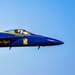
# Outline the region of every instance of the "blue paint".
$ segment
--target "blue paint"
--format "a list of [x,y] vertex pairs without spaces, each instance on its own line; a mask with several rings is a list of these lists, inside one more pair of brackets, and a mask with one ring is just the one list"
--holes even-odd
[[[55,45],[60,45],[60,44],[63,44],[63,42],[52,38],[46,37],[40,35],[36,35],[31,33],[25,30],[22,30],[22,29],[14,29],[14,30],[5,31],[5,33],[0,33],[0,35],[1,37],[0,37],[0,41],[2,39],[2,40],[6,40],[7,41],[7,40],[10,40],[10,43],[9,44],[5,44],[5,43],[4,44],[2,43],[2,44],[0,44],[0,47],[20,47],[20,46],[55,46]],[[24,42],[24,39],[26,39],[27,40],[27,44],[22,43]],[[12,31],[14,34],[12,34]],[[23,31],[25,31],[23,32]],[[16,31],[16,32],[15,31]],[[18,32],[19,31],[19,32]],[[6,33],[7,32],[7,33]],[[10,32],[11,32],[11,33]],[[25,33],[24,32],[25,32]]]

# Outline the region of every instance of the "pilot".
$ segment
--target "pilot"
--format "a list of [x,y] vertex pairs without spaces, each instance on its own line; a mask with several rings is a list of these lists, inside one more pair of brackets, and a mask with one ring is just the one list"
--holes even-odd
[[20,34],[21,31],[20,30],[16,30],[13,32]]
[[22,34],[29,35],[29,33],[25,30],[23,30]]

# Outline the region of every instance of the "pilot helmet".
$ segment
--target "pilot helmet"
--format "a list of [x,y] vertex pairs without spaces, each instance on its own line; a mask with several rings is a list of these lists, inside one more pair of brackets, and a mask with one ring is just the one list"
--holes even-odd
[[19,33],[22,31],[18,30],[16,31]]
[[16,33],[20,34],[21,31],[19,30],[15,30],[15,34]]

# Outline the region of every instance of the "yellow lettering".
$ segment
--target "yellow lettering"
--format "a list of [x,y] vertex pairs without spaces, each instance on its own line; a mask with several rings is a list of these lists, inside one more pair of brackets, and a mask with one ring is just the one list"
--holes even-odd
[[2,40],[1,39],[0,44],[6,44],[4,45],[9,44],[10,44],[10,40]]

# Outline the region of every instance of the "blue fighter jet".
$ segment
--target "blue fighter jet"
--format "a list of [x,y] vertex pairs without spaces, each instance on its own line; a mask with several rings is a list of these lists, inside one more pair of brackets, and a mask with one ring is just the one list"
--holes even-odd
[[13,47],[21,47],[34,46],[38,46],[38,50],[40,47],[41,46],[52,46],[64,44],[62,41],[48,37],[46,37],[41,35],[37,35],[30,32],[26,30],[22,29],[11,29],[13,30],[0,31],[0,47],[9,47],[10,50],[12,46]]

